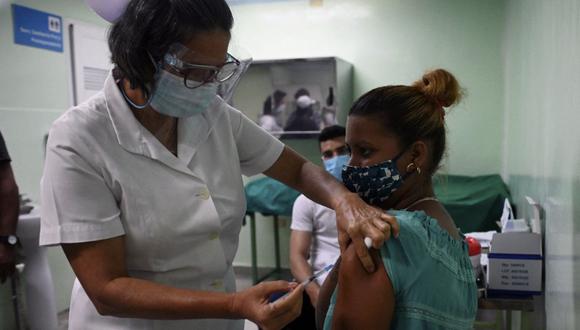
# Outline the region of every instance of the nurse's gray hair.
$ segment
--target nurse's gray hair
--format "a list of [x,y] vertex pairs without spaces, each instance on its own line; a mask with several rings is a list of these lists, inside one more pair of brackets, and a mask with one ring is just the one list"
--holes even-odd
[[233,17],[229,7],[224,0],[131,0],[124,13],[109,31],[108,41],[111,54],[111,60],[115,67],[115,76],[124,78],[129,81],[132,88],[139,88],[148,92],[148,86],[152,81],[155,70],[155,66],[151,58],[156,62],[160,61],[172,44],[177,42],[185,43],[197,33],[211,31],[219,29],[229,33],[233,25]]

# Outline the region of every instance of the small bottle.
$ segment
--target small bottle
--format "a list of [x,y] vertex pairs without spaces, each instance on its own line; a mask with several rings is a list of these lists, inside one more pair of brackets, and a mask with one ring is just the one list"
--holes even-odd
[[333,105],[334,103],[334,96],[333,87],[329,87],[329,94],[326,100],[326,105],[329,107]]
[[478,240],[472,237],[468,236],[465,240],[468,246],[469,255],[473,269],[477,286],[479,288],[484,288],[485,285],[483,275],[481,264],[481,245]]

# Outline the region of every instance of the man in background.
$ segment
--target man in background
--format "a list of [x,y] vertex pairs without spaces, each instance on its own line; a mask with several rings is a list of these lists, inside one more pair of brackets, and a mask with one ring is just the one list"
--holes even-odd
[[[328,265],[334,263],[340,254],[335,214],[333,210],[312,201],[301,194],[296,200],[293,207],[290,243],[290,263],[292,275],[298,282],[302,282]],[[319,135],[319,145],[325,169],[341,181],[342,166],[347,164],[349,160],[349,151],[345,141],[345,128],[337,125],[324,128]],[[285,329],[315,329],[315,314],[314,309],[317,302],[319,289],[327,276],[324,274],[305,287],[302,313],[296,320],[288,325]]]

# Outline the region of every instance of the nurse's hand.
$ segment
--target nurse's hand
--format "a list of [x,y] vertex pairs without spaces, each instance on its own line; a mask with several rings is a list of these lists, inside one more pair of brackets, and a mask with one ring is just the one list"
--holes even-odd
[[399,231],[399,225],[395,217],[387,214],[381,209],[368,205],[355,193],[347,193],[335,209],[337,218],[338,238],[341,251],[342,253],[349,244],[353,244],[357,255],[367,272],[374,272],[375,266],[364,241],[365,236],[371,238],[373,248],[378,249],[383,245],[384,241],[389,239],[391,236],[398,237]]
[[[303,286],[296,283],[291,283],[284,281],[275,281],[273,282],[263,282],[235,294],[232,304],[232,308],[235,314],[252,321],[258,325],[261,329],[268,330],[280,329],[300,315],[302,303]],[[273,293],[289,292],[287,295],[273,302],[269,303],[269,298]]]

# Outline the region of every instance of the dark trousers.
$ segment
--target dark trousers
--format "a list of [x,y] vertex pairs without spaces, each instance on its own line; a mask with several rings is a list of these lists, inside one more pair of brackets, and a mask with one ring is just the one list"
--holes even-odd
[[287,330],[316,330],[315,315],[315,310],[308,296],[305,291],[303,294],[303,302],[301,314],[293,321],[287,325],[284,329]]

